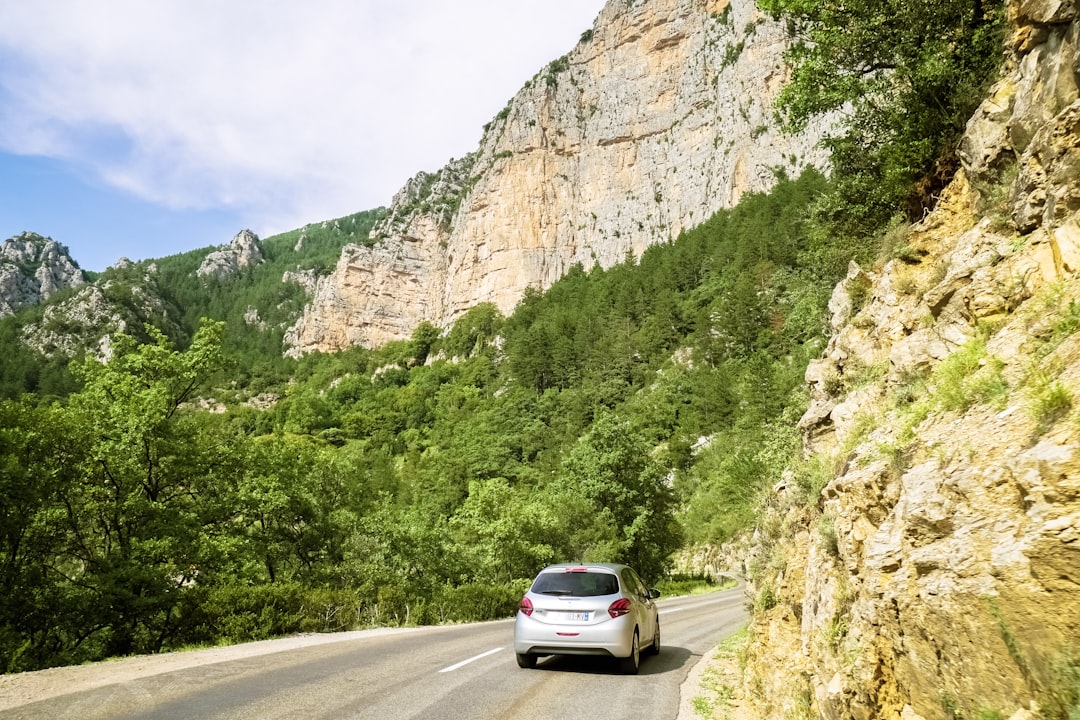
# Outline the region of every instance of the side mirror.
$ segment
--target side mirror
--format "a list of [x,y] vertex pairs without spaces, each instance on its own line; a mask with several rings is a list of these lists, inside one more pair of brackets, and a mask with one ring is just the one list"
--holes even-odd
[[660,597],[662,593],[658,590],[649,588],[649,599],[655,599]]

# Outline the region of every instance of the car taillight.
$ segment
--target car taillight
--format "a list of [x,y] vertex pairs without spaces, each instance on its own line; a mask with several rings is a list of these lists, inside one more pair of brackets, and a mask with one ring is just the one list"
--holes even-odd
[[631,603],[629,599],[625,598],[620,599],[615,601],[609,606],[608,611],[609,615],[613,618],[621,617],[631,612]]
[[534,610],[533,605],[529,598],[527,596],[522,598],[519,605],[519,610],[527,616],[531,616]]

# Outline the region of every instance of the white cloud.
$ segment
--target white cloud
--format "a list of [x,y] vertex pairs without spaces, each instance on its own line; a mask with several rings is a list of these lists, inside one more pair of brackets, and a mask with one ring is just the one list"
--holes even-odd
[[475,148],[484,123],[545,63],[570,50],[601,9],[602,0],[475,0],[470,2],[317,0],[300,3],[260,0],[99,0],[40,0],[0,4],[0,150],[67,159],[93,171],[104,181],[173,208],[231,207],[270,231],[388,203],[393,192],[415,171],[434,168]]

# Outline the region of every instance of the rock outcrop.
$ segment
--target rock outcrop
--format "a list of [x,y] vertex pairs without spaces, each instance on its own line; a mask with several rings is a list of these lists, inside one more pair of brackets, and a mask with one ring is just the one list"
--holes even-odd
[[54,240],[32,233],[25,232],[6,240],[0,246],[0,317],[12,315],[20,308],[41,303],[59,291],[86,284],[86,276],[71,258],[67,248]]
[[825,123],[797,136],[782,135],[772,124],[772,102],[785,80],[783,28],[762,15],[752,0],[656,0],[645,4],[611,0],[575,48],[537,74],[486,127],[478,150],[435,174],[419,173],[396,195],[388,217],[373,231],[374,247],[346,246],[334,273],[321,280],[306,313],[287,335],[292,354],[336,350],[355,344],[372,345],[407,337],[422,320],[445,326],[478,302],[493,302],[505,313],[512,310],[527,287],[547,288],[574,264],[609,267],[702,221],[717,210],[734,204],[744,193],[769,189],[779,168],[796,175],[806,165],[820,165],[826,157],[817,146]]
[[246,229],[236,234],[228,245],[209,253],[196,271],[196,275],[201,278],[210,278],[216,280],[221,280],[238,274],[243,270],[263,262],[263,255],[257,235],[250,230]]
[[157,265],[135,264],[122,258],[106,276],[91,284],[83,284],[70,297],[47,305],[40,321],[29,324],[22,328],[20,337],[23,343],[46,356],[59,355],[69,357],[85,352],[103,361],[111,358],[113,334],[120,333],[144,337],[144,326],[149,323],[161,329],[173,338],[182,334],[174,311],[163,299],[157,281]]
[[1073,717],[1080,704],[1080,404],[1080,191],[1075,167],[1080,146],[1080,93],[1075,72],[1080,25],[1075,3],[1014,0],[1008,6],[1015,28],[1005,76],[972,119],[961,151],[965,165],[932,214],[909,230],[899,256],[870,269],[854,267],[832,297],[833,334],[825,354],[806,372],[813,400],[802,422],[811,461],[796,480],[776,490],[752,566],[756,607],[737,717],[882,718]]

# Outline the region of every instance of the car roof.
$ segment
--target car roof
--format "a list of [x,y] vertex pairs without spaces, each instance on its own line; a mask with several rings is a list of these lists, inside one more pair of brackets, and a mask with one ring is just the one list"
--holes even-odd
[[548,572],[565,571],[569,569],[583,568],[587,571],[604,571],[616,574],[629,567],[625,564],[611,563],[561,563],[547,566],[540,571],[542,573]]

